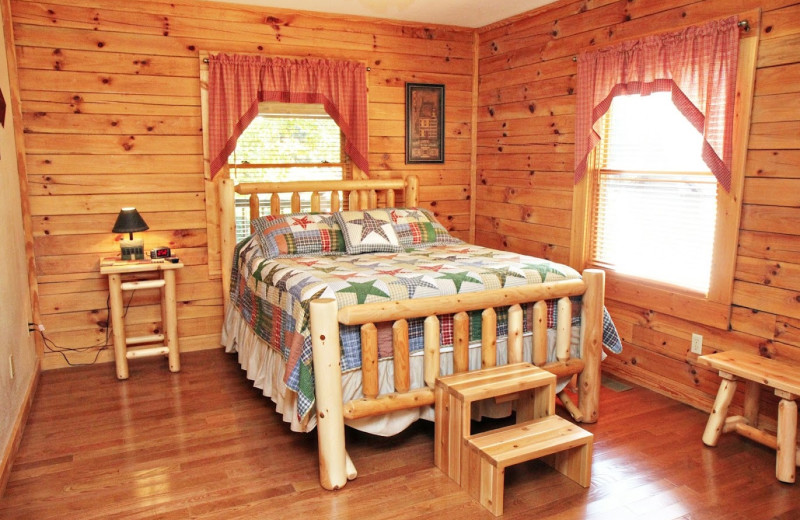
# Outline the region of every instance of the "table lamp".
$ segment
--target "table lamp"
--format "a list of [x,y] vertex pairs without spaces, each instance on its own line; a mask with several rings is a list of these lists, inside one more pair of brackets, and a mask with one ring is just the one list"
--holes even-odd
[[133,239],[133,233],[148,230],[149,228],[136,209],[131,207],[121,209],[114,226],[112,232],[117,233],[129,233],[129,239],[120,238],[121,256],[121,260],[139,260],[144,259],[144,242],[142,238]]

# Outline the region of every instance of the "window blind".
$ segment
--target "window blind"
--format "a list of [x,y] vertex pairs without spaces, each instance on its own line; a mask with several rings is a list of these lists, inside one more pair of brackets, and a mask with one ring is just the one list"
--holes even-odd
[[703,162],[700,153],[702,137],[675,108],[666,92],[645,96],[627,96],[615,98],[611,109],[601,122],[601,144],[597,151],[598,179],[594,208],[594,231],[591,251],[593,263],[629,275],[678,286],[703,293],[708,291],[715,233],[717,181]]
[[[231,175],[238,182],[332,180],[341,180],[344,176],[345,163],[343,159],[341,131],[336,123],[324,111],[321,106],[273,103],[261,105],[259,114],[238,139],[236,148],[229,160]],[[249,236],[248,206],[248,196],[236,196],[236,217],[237,241]],[[281,209],[284,213],[290,210],[290,193],[281,196]],[[301,194],[301,210],[310,211],[310,194]],[[269,213],[269,202],[262,197],[260,209],[262,215]],[[327,198],[329,194],[320,194]]]

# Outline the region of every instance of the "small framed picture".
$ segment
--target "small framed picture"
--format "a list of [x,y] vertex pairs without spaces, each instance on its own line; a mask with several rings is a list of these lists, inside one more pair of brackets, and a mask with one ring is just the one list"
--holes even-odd
[[433,84],[406,83],[406,163],[444,163],[444,126],[445,122],[444,113],[445,94],[444,85]]

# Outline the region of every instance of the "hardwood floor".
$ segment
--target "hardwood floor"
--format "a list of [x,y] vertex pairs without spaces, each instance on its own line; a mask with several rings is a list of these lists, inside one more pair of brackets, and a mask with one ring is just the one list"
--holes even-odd
[[[433,424],[422,421],[396,437],[380,438],[348,430],[348,447],[361,476],[336,493],[322,490],[318,483],[316,434],[292,434],[265,398],[247,382],[234,357],[217,350],[182,354],[182,373],[172,375],[161,358],[132,361],[130,380],[118,382],[112,365],[44,372],[4,498],[0,499],[0,518],[29,519],[162,518],[267,518],[408,519],[495,518],[433,466]],[[775,452],[735,435],[724,435],[717,448],[705,448],[700,440],[707,415],[636,386],[620,393],[603,387],[600,422],[586,427],[595,434],[592,484],[588,491],[536,460],[507,470],[504,519],[710,519],[719,520],[800,519],[800,484],[782,484],[774,478]]]

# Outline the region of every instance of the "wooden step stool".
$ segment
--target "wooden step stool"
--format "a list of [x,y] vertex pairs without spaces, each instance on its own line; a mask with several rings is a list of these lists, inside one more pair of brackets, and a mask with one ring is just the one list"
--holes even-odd
[[[800,397],[800,366],[739,351],[727,351],[698,357],[698,363],[718,370],[722,381],[702,439],[707,446],[715,446],[723,432],[735,431],[741,435],[776,450],[776,476],[778,480],[789,483],[796,482],[796,466],[800,465],[800,451],[797,447],[797,433],[798,411],[796,400]],[[772,388],[781,400],[778,407],[777,434],[772,434],[758,427],[759,401],[762,386]],[[728,409],[736,389],[738,380],[746,381],[744,405],[744,415],[727,417]]]
[[468,467],[466,487],[470,495],[495,515],[502,515],[503,508],[504,475],[506,467],[538,458],[552,456],[545,461],[563,474],[584,487],[589,487],[591,478],[591,463],[593,447],[593,435],[561,417],[554,415],[471,436],[469,443],[470,451]]
[[[553,466],[585,487],[589,485],[593,435],[555,415],[555,375],[528,363],[516,363],[437,378],[435,389],[435,464],[496,515],[502,514],[503,502],[504,471],[507,466],[566,451],[566,454],[554,456]],[[472,403],[491,398],[499,402],[516,400],[516,425],[475,435],[470,434]]]

